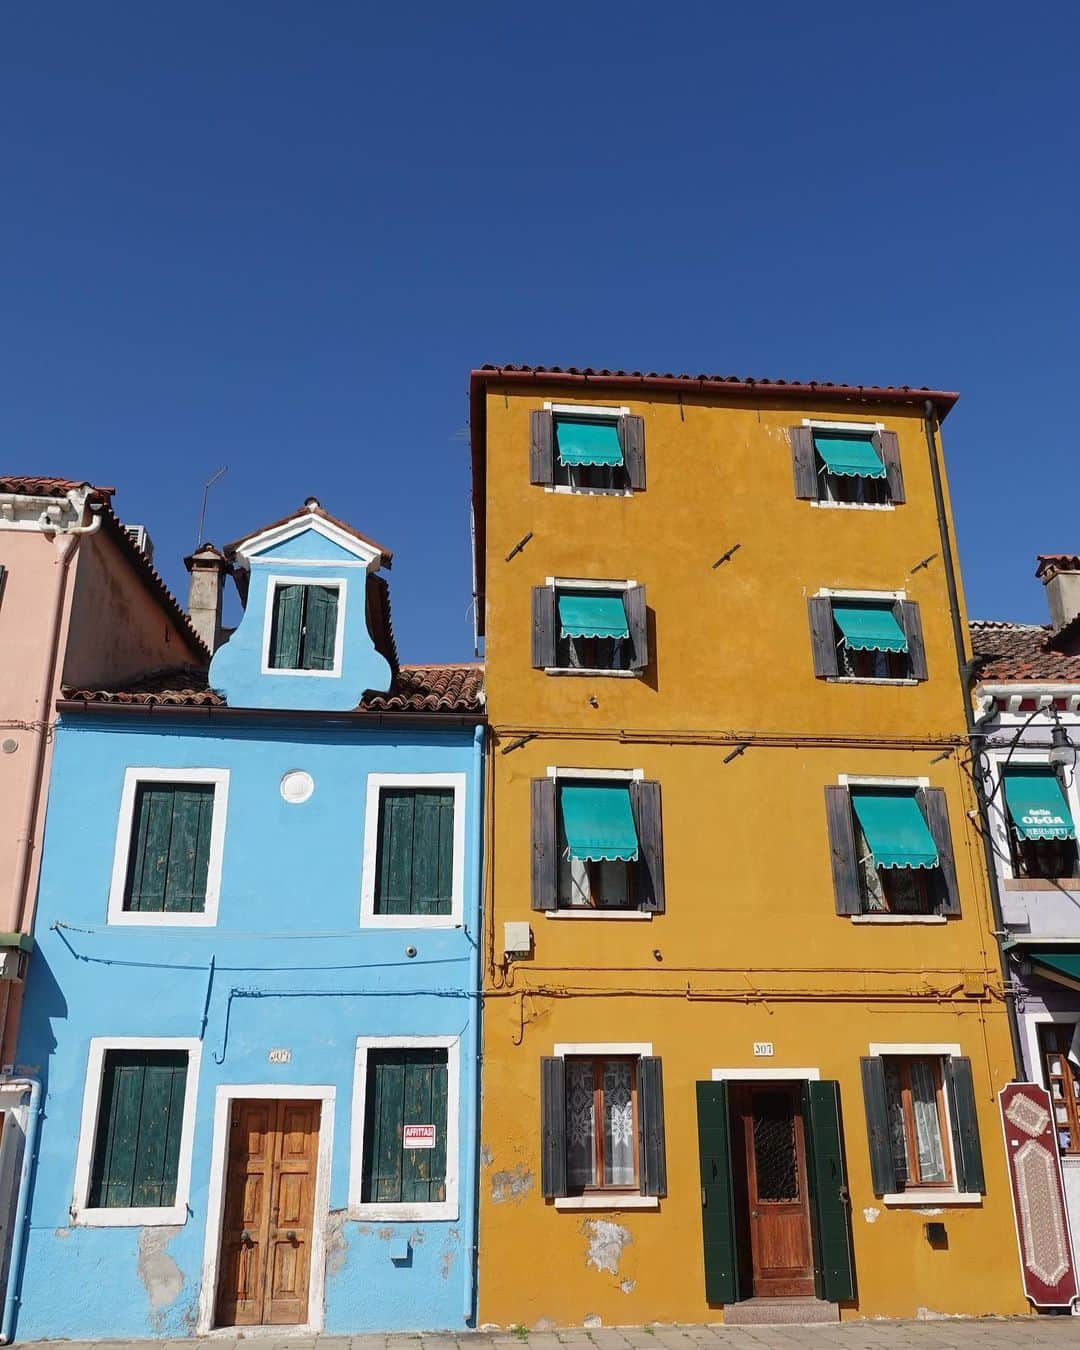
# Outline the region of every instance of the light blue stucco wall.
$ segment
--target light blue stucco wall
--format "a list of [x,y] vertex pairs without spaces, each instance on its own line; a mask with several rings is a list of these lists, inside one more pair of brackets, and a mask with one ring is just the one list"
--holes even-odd
[[[379,728],[354,722],[335,727],[162,721],[120,716],[64,718],[58,731],[45,840],[34,954],[22,1017],[18,1064],[44,1081],[45,1103],[21,1284],[17,1339],[176,1336],[193,1332],[203,1269],[216,1088],[221,1084],[334,1085],[335,1094],[324,1329],[329,1332],[462,1327],[471,1311],[475,1222],[477,1006],[481,808],[479,743],[472,727]],[[70,1217],[81,1110],[91,1036],[201,1036],[202,1045],[187,1222],[175,1229],[76,1227]],[[457,1220],[367,1223],[347,1219],[356,1037],[399,1034],[461,1037],[459,1208]],[[230,774],[220,907],[216,928],[106,928],[106,910],[124,771],[127,766],[226,768]],[[367,774],[453,771],[467,774],[464,927],[438,930],[360,928],[359,917]],[[282,775],[297,768],[312,774],[316,792],[305,804],[287,805],[279,791]],[[390,1261],[391,1240],[411,1238],[411,1264]],[[273,1046],[292,1050],[289,1064],[267,1063]]]

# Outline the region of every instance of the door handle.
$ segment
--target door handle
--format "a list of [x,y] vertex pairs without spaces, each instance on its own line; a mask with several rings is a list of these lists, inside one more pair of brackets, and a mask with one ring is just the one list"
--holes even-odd
[[282,1238],[291,1243],[296,1243],[297,1239],[297,1231],[292,1229],[284,1230],[275,1228],[271,1230],[271,1236],[277,1238]]
[[752,1210],[750,1217],[756,1220],[759,1216],[759,1212],[756,1210]]
[[242,1244],[252,1245],[252,1237],[250,1233],[247,1229],[243,1229],[240,1238]]

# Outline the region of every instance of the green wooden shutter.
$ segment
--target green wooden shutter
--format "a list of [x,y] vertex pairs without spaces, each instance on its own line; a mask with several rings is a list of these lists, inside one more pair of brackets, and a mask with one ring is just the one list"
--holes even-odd
[[734,1192],[732,1173],[727,1083],[723,1082],[698,1082],[696,1086],[700,1168],[705,1292],[709,1305],[733,1303],[741,1298],[736,1241]]
[[985,1181],[970,1058],[953,1055],[945,1061],[945,1086],[948,1097],[953,1143],[957,1191],[985,1193]]
[[883,1062],[878,1056],[860,1058],[870,1155],[872,1182],[875,1195],[881,1196],[897,1192],[897,1182],[891,1148]]
[[175,1202],[188,1058],[186,1052],[108,1051],[105,1056],[88,1203],[93,1208],[167,1207]]
[[412,829],[411,860],[412,870],[410,914],[449,916],[452,908],[453,868],[453,828],[454,794],[452,789],[415,790]]
[[409,790],[384,789],[380,793],[378,848],[376,870],[375,912],[379,914],[404,915],[411,913],[413,860],[412,849],[415,802],[415,794]]
[[836,1081],[805,1082],[803,1090],[803,1116],[812,1207],[816,1294],[830,1303],[854,1299],[854,1267],[851,1242],[850,1210],[840,1118],[839,1086]]
[[[367,1070],[362,1195],[363,1202],[404,1203],[442,1202],[446,1197],[446,1152],[448,1064],[446,1049],[424,1048],[413,1050],[370,1051]],[[435,1125],[435,1147],[428,1149],[404,1148],[403,1129],[406,1124]]]
[[137,786],[133,811],[132,834],[124,907],[126,911],[202,913],[205,909],[214,790],[211,784],[181,785],[147,783]]
[[329,670],[333,669],[338,617],[338,588],[316,585],[301,588],[305,591],[300,663],[301,668],[309,670]]
[[274,610],[273,614],[270,649],[270,667],[276,669],[300,669],[301,636],[303,627],[304,585],[286,584],[277,586],[273,599]]

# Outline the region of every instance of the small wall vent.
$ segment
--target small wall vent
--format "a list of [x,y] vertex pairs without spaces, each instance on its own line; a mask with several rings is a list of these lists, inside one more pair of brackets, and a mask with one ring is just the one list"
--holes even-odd
[[152,541],[145,526],[139,525],[125,525],[124,529],[128,536],[135,545],[146,557],[149,562],[153,563],[154,547]]

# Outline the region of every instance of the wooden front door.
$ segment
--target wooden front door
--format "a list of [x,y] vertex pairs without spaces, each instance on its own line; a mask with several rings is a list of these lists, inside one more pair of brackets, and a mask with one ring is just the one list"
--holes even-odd
[[737,1133],[741,1135],[745,1171],[750,1243],[752,1289],[754,1297],[813,1296],[815,1289],[800,1085],[774,1082],[740,1084],[736,1091],[734,1104]]
[[231,1105],[228,1156],[215,1324],[221,1327],[269,1324],[294,1325],[307,1323],[315,1183],[321,1103],[308,1100],[234,1099]]

